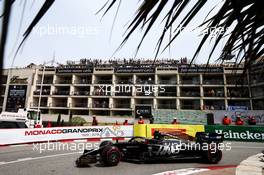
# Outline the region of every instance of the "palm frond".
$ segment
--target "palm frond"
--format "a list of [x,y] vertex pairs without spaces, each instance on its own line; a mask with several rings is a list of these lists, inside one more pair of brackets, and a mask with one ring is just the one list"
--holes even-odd
[[[208,29],[222,29],[220,33],[214,38],[210,37],[210,32],[204,35],[193,56],[191,62],[194,60],[202,49],[206,41],[213,39],[214,43],[208,57],[207,65],[208,64],[219,43],[223,38],[228,37],[218,61],[222,61],[234,53],[238,53],[236,59],[236,63],[244,62],[245,70],[248,70],[255,60],[262,56],[264,52],[263,42],[264,38],[264,32],[263,28],[264,20],[264,9],[262,4],[262,0],[225,0],[219,10],[210,18],[204,21],[199,27],[203,27]],[[156,50],[155,59],[159,53],[165,50],[170,47],[171,43],[175,41],[181,33],[197,15],[202,9],[207,2],[207,0],[196,0],[196,3],[192,4],[192,8],[188,12],[186,16],[177,24],[176,21],[190,2],[190,0],[174,0],[174,1],[168,11],[162,19],[165,24],[156,45]],[[153,26],[161,16],[166,6],[168,6],[168,0],[141,0],[141,4],[138,9],[134,18],[127,28],[127,32],[118,49],[120,49],[132,35],[137,28],[145,29],[142,37],[138,44],[137,51],[141,48],[142,43]],[[172,26],[176,24],[178,27],[171,33],[169,32],[169,40],[164,46],[162,51],[159,49],[161,48],[168,31],[172,30]],[[104,14],[117,2],[113,0],[107,8]],[[232,27],[233,30],[228,34],[228,29]],[[243,56],[239,58],[240,54]],[[181,30],[176,30],[180,28]]]

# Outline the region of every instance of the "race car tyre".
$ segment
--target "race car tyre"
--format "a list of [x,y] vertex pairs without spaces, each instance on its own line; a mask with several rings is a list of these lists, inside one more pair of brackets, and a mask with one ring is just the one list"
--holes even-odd
[[104,146],[110,145],[110,146],[114,144],[110,141],[104,141],[100,143],[99,148],[106,147]]
[[213,164],[217,164],[220,160],[221,162],[222,156],[222,151],[218,149],[213,151],[214,150],[211,150],[209,149],[206,154],[206,159],[207,163]]
[[115,166],[120,162],[121,158],[121,153],[117,147],[113,146],[106,146],[102,151],[100,155],[101,159],[101,163],[107,166]]

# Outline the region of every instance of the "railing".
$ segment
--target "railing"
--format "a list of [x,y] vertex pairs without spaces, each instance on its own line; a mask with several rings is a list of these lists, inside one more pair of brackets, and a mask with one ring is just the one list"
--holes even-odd
[[[50,95],[50,90],[43,89],[41,95]],[[40,95],[40,90],[37,90],[32,93],[35,95]]]
[[112,84],[112,81],[110,80],[98,80],[93,83],[95,84]]
[[248,91],[240,90],[236,90],[228,89],[227,92],[227,97],[232,97],[245,98],[249,97],[249,92]]
[[88,91],[74,91],[73,90],[72,95],[77,96],[89,96],[90,94],[90,92]]
[[176,109],[176,104],[158,104],[158,109]]
[[224,92],[222,91],[216,91],[218,90],[211,92],[204,92],[204,97],[224,97]]
[[89,80],[83,79],[85,80],[76,80],[75,79],[74,84],[92,84],[92,82],[93,81]]
[[67,108],[68,106],[68,104],[66,103],[49,103],[49,107],[63,107]]
[[85,108],[89,107],[88,106],[88,103],[73,103],[69,105],[72,107]]
[[119,84],[133,84],[133,81],[131,80],[132,81],[128,80],[116,80],[116,82],[114,83]]
[[176,97],[177,95],[177,93],[175,92],[168,92],[164,91],[166,92],[160,92],[159,91],[158,96],[167,96]]
[[56,79],[55,84],[72,84],[72,80],[57,80]]
[[200,105],[180,105],[180,109],[184,109],[193,110],[200,110],[201,106],[200,108]]
[[[35,103],[30,103],[30,107],[38,107],[38,103],[36,102],[37,103],[33,102]],[[47,103],[40,103],[40,107],[47,107]]]
[[109,108],[109,104],[107,103],[103,103],[97,102],[99,103],[93,103],[92,106],[94,108]]
[[136,96],[154,96],[154,92],[152,91],[150,92],[147,91],[143,92],[138,92],[137,91]]
[[196,85],[200,84],[200,80],[180,80],[180,84],[191,84]]
[[154,84],[156,82],[154,80],[148,81],[150,80],[136,80],[136,84],[147,84],[145,85],[150,84]]
[[53,90],[52,95],[70,95],[70,91],[56,90],[58,91],[54,91]]
[[132,92],[115,92],[115,96],[132,96]]
[[191,92],[181,92],[180,95],[182,97],[200,97],[200,92],[191,91],[193,92],[189,91]]
[[[43,84],[53,84],[53,80],[45,80],[44,79]],[[37,80],[37,84],[41,84],[42,81],[41,80]]]
[[206,105],[206,103],[203,107],[204,110],[225,110],[225,106],[223,105]]
[[100,91],[98,91],[92,92],[92,95],[97,96],[111,96],[111,92],[106,91],[108,92],[102,90]]
[[203,80],[203,84],[206,85],[223,85],[224,83],[224,81],[222,80]]
[[131,108],[131,105],[128,103],[115,103],[114,106],[114,108]]
[[158,84],[165,84],[176,85],[177,83],[177,81],[175,80],[160,80],[159,79]]

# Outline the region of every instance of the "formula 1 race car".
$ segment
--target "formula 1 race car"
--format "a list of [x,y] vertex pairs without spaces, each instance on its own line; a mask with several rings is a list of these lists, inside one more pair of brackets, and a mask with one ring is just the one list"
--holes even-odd
[[170,161],[184,159],[194,159],[201,160],[207,163],[217,164],[222,158],[222,151],[217,147],[223,140],[223,134],[212,133],[198,132],[195,137],[188,137],[177,134],[175,135],[167,133],[162,133],[158,131],[154,131],[154,138],[149,139],[142,137],[135,137],[131,138],[128,142],[121,142],[113,143],[109,141],[104,141],[100,144],[99,149],[85,150],[83,154],[75,162],[77,167],[87,166],[88,164],[95,163],[99,161],[102,165],[107,166],[116,166],[121,160],[126,161],[137,161],[141,162],[156,161],[163,161],[167,160]]

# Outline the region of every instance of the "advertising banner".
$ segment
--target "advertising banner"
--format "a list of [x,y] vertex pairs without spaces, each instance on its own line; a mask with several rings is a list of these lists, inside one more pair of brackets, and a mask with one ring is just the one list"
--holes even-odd
[[134,126],[134,136],[138,136],[152,138],[153,136],[154,131],[157,130],[161,132],[174,134],[175,133],[179,133],[188,135],[195,138],[196,132],[205,132],[204,125],[184,125],[176,124],[178,125],[166,124],[138,124],[134,125]]
[[91,126],[69,127],[61,127],[45,128],[23,129],[0,129],[0,145],[14,144],[23,143],[41,142],[50,141],[55,141],[71,139],[76,139],[99,138],[112,138],[133,137],[133,126],[123,126],[115,125],[113,126]]
[[213,125],[207,125],[209,126],[205,126],[205,131],[208,132],[215,132],[220,134],[224,134],[225,141],[226,140],[240,141],[257,142],[264,142],[264,127],[260,127],[254,126],[250,127],[240,126],[231,126]]

